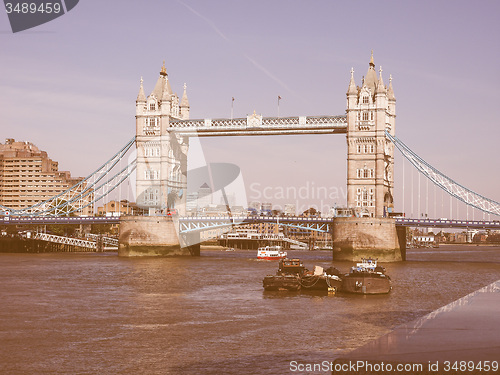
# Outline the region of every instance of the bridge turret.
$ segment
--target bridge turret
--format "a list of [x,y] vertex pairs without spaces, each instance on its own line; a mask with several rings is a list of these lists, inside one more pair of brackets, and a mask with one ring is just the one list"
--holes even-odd
[[347,196],[348,206],[357,210],[358,214],[362,216],[379,217],[387,216],[393,207],[393,147],[386,138],[385,133],[386,128],[394,133],[395,120],[395,99],[391,82],[389,90],[384,84],[381,69],[378,79],[374,67],[373,52],[372,50],[368,71],[363,80],[362,87],[355,88],[354,77],[351,69],[351,78],[347,95],[347,141],[348,147]]
[[[188,141],[170,130],[170,118],[181,119],[179,97],[172,91],[164,61],[155,86],[149,97],[145,98],[142,81],[137,103],[136,125],[137,163],[137,178],[136,182],[137,204],[141,207],[150,209],[151,214],[167,208],[174,208],[182,214],[185,198],[185,176],[187,168],[187,159]],[[186,107],[189,109],[189,102]]]

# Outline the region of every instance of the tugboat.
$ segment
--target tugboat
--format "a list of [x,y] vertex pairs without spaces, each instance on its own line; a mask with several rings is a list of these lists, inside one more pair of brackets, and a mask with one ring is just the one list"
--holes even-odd
[[287,254],[286,252],[282,251],[282,247],[280,246],[264,246],[266,247],[262,247],[258,248],[257,258],[259,259],[270,260],[276,260],[286,258]]
[[361,294],[386,294],[390,292],[392,288],[391,284],[391,280],[389,276],[385,274],[385,268],[377,265],[377,260],[363,258],[361,262],[356,264],[356,266],[352,267],[349,274],[345,274],[342,280],[342,292]]
[[300,278],[300,282],[302,290],[328,291],[334,293],[341,289],[342,284],[342,280],[340,276],[340,271],[334,267],[330,267],[325,270],[319,266],[315,266],[314,272],[310,271],[307,271],[302,274]]
[[303,263],[298,259],[289,259],[285,258],[280,260],[278,270],[276,275],[267,275],[263,280],[263,286],[265,291],[298,291],[301,287],[300,277],[305,270]]

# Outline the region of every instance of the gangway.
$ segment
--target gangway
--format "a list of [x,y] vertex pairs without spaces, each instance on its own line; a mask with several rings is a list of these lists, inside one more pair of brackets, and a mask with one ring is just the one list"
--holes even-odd
[[97,243],[93,241],[89,241],[81,239],[68,237],[60,236],[44,233],[37,233],[34,237],[34,239],[49,242],[68,245],[79,247],[90,250],[97,251]]
[[295,245],[296,245],[302,248],[303,249],[307,249],[308,247],[308,245],[300,241],[295,240],[290,238],[285,237],[281,239],[284,241]]

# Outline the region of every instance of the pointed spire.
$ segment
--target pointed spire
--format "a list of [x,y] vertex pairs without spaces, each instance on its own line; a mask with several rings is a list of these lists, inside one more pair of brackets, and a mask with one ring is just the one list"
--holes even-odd
[[347,94],[353,94],[353,95],[357,94],[357,91],[355,83],[353,73],[354,75],[354,69],[352,68],[351,67],[350,74],[351,72],[351,76],[350,80]]
[[187,86],[185,82],[184,85],[184,90],[180,105],[180,107],[189,107],[189,103],[187,95]]
[[137,97],[136,102],[145,102],[146,100],[146,98],[143,87],[143,78],[141,77],[140,83],[140,87],[139,92]]
[[368,71],[365,77],[364,84],[365,86],[371,90],[372,96],[375,92],[375,91],[377,84],[378,78],[377,80],[377,75],[375,71],[375,65],[373,61],[373,50],[372,52]]
[[379,93],[386,93],[386,89],[382,78],[382,68],[380,65],[379,73],[380,71],[379,79],[377,85],[376,92]]
[[160,72],[160,75],[165,76],[167,76],[168,75],[166,71],[165,62],[165,60],[163,60],[163,64]]
[[391,100],[396,100],[393,89],[392,84],[392,75],[390,75],[389,80],[389,86],[387,91],[388,99]]
[[163,83],[163,88],[161,98],[162,101],[170,101],[173,94],[170,85],[168,81],[168,77],[165,75],[164,77],[165,79]]

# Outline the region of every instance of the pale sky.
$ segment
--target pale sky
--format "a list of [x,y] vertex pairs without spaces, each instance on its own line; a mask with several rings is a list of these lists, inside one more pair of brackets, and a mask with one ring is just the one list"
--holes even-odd
[[[173,89],[181,97],[183,84],[187,82],[192,118],[219,118],[231,116],[231,97],[235,97],[234,117],[243,117],[255,111],[265,116],[277,116],[277,96],[281,95],[280,116],[340,115],[345,113],[347,89],[352,66],[357,85],[366,73],[372,49],[377,70],[382,66],[385,83],[392,76],[397,105],[396,134],[425,160],[460,183],[496,201],[500,201],[499,148],[500,122],[496,115],[500,98],[500,44],[499,1],[366,1],[298,0],[206,1],[182,0],[116,1],[82,0],[71,12],[49,23],[12,35],[6,14],[0,11],[0,137],[33,142],[59,164],[61,170],[70,170],[74,176],[86,176],[112,155],[135,134],[135,101],[142,75],[147,95],[152,91],[164,59]],[[241,167],[249,199],[263,200],[263,187],[276,196],[275,203],[297,203],[294,196],[278,198],[277,193],[288,187],[307,189],[310,198],[298,198],[298,205],[345,203],[346,165],[346,143],[344,134],[315,136],[239,137],[202,139],[207,161],[234,163]],[[402,209],[401,159],[396,159],[396,206]],[[339,199],[311,197],[315,186],[339,192]],[[448,200],[428,204],[447,212]],[[408,189],[410,166],[406,165],[406,193]],[[405,211],[410,207],[409,196],[405,194]]]

